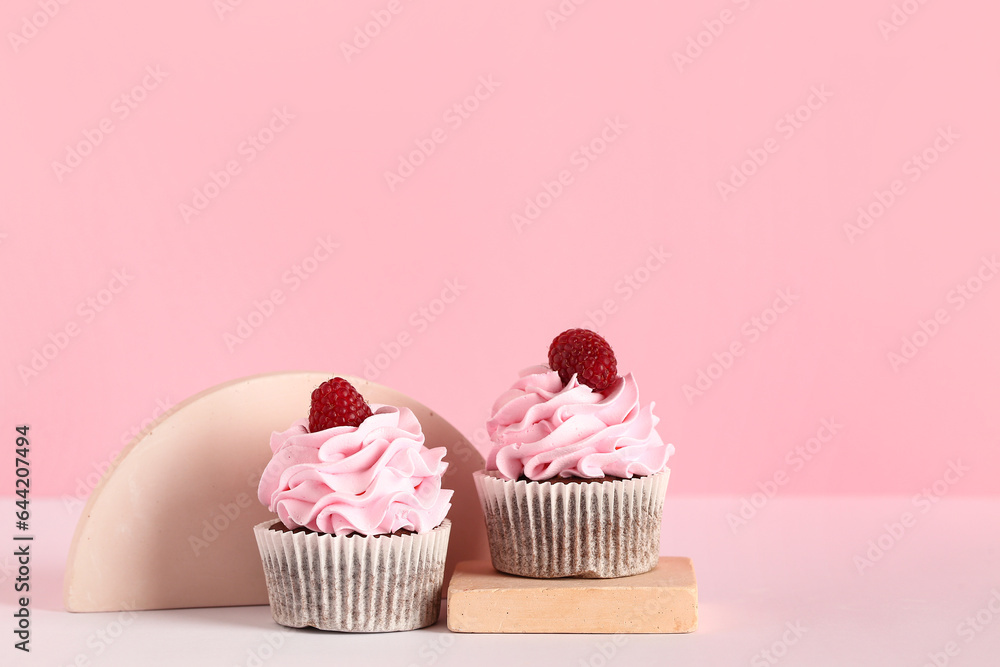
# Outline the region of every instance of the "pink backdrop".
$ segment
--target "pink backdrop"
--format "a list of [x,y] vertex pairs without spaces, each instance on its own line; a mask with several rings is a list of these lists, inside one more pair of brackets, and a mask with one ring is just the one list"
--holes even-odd
[[[3,425],[32,424],[35,493],[86,495],[90,476],[150,418],[190,394],[237,377],[273,370],[328,369],[369,377],[413,395],[439,411],[478,443],[488,407],[522,367],[544,361],[548,343],[563,328],[588,323],[607,336],[662,419],[661,432],[674,446],[672,493],[918,493],[929,485],[955,495],[997,493],[1000,305],[997,157],[999,150],[995,3],[712,1],[681,3],[538,2],[492,3],[380,1],[275,3],[229,0],[177,3],[9,1],[1,9],[0,88],[3,92],[0,254],[3,324]],[[13,480],[11,457],[3,457],[4,480]]]

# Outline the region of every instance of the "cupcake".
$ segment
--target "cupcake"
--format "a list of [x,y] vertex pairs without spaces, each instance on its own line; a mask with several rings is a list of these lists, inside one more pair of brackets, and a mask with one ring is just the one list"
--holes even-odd
[[309,418],[296,421],[288,430],[271,434],[272,457],[260,478],[258,500],[279,517],[254,526],[263,565],[273,619],[281,625],[351,632],[376,632],[410,630],[434,624],[439,616],[442,582],[451,523],[445,518],[453,491],[440,488],[446,467],[444,447],[428,449],[418,420],[409,408],[367,403],[348,381],[335,377],[314,390]]
[[549,365],[525,368],[514,385],[497,399],[486,427],[492,442],[485,469],[474,474],[485,518],[493,566],[501,572],[537,578],[577,577],[606,578],[634,575],[654,569],[658,561],[662,510],[669,474],[666,462],[674,452],[673,445],[664,443],[655,429],[659,420],[652,412],[653,404],[641,405],[636,381],[631,373],[619,378],[614,353],[604,338],[589,330],[571,329],[556,337],[549,348]]

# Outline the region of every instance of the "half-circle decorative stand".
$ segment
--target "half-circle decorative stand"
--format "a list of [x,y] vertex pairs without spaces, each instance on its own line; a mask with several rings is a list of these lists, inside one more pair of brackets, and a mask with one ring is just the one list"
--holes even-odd
[[[134,439],[122,452],[91,495],[83,511],[71,545],[65,574],[64,597],[68,611],[87,612],[268,604],[260,557],[251,527],[274,516],[258,502],[256,490],[260,474],[270,458],[269,434],[308,414],[310,391],[334,374],[314,372],[289,372],[254,376],[219,385],[185,400]],[[346,375],[368,401],[409,407],[421,422],[428,447],[447,446],[449,466],[443,486],[456,490],[449,516],[453,525],[445,577],[447,583],[458,561],[488,558],[487,538],[471,473],[484,467],[483,459],[467,439],[438,414],[408,396],[384,386]]]

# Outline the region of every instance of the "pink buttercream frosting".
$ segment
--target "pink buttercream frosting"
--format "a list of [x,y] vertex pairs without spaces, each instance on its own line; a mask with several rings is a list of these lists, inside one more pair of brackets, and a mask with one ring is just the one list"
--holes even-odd
[[441,489],[442,477],[448,465],[444,460],[446,447],[427,449],[420,424],[410,408],[371,404],[373,414],[357,427],[344,425],[310,434],[307,419],[296,421],[287,431],[271,433],[270,445],[273,455],[260,480],[257,497],[290,529],[303,526],[317,532],[341,535],[356,533],[367,535],[387,534],[402,529],[423,533],[439,526],[451,506],[452,491]]
[[507,479],[516,479],[522,475],[531,480],[541,481],[556,477],[597,478],[607,476],[625,478],[655,474],[665,468],[667,460],[674,452],[673,444],[664,444],[655,429],[659,419],[652,414],[653,403],[640,407],[637,385],[631,373],[621,378],[611,388],[598,392],[579,382],[575,374],[565,386],[557,374],[546,366],[534,366],[522,371],[516,383],[495,401],[487,429],[493,445],[487,460],[487,469],[497,471]]

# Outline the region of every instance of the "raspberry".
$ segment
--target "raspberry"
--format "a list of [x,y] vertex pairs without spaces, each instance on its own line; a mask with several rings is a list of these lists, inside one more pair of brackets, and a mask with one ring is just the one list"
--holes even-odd
[[605,390],[617,380],[617,364],[614,353],[606,340],[595,332],[585,329],[570,329],[559,334],[551,343],[548,354],[549,364],[552,369],[557,372],[564,384],[568,383],[573,374],[577,374],[579,381],[597,391]]
[[315,432],[339,426],[358,426],[373,413],[365,400],[346,379],[335,377],[323,383],[312,393],[309,417],[309,432]]

